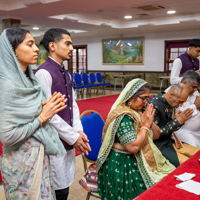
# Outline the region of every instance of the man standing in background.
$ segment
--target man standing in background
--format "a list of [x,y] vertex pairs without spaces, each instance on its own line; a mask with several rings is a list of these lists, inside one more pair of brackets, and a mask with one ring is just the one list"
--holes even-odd
[[75,148],[83,153],[88,153],[88,151],[91,151],[88,141],[87,136],[83,132],[82,125],[79,116],[79,110],[74,98],[74,93],[71,82],[70,76],[65,69],[63,65],[63,61],[71,59],[73,49],[72,42],[69,32],[63,29],[56,28],[52,28],[45,32],[44,36],[41,42],[45,48],[49,52],[49,56],[45,63],[40,66],[37,70],[35,75],[38,78],[45,89],[49,97],[56,91],[66,96],[68,100],[66,103],[67,107],[63,110],[58,113],[50,120],[50,124],[54,126],[57,131],[64,146],[68,153],[58,158],[54,156],[50,156],[50,161],[54,183],[56,195],[56,200],[67,200],[69,192],[69,187],[72,183],[75,177]]
[[183,75],[186,71],[191,70],[196,71],[200,76],[200,66],[199,59],[196,57],[200,56],[200,39],[193,39],[189,42],[189,46],[188,51],[183,54],[182,54],[177,58],[174,60],[172,69],[170,77],[170,81],[171,85],[175,84],[180,83]]

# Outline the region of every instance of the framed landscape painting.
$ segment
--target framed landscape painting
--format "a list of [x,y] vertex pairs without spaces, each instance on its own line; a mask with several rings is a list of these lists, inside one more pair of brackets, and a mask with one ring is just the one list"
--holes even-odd
[[47,59],[48,57],[48,53],[44,47],[42,46],[44,45],[40,45],[40,44],[36,46],[39,48],[38,55],[37,64],[35,65],[39,66],[43,64]]
[[138,37],[136,38],[130,38],[110,39],[106,39],[102,40],[102,64],[112,64],[117,65],[115,64],[132,65],[143,65],[144,63],[144,37]]

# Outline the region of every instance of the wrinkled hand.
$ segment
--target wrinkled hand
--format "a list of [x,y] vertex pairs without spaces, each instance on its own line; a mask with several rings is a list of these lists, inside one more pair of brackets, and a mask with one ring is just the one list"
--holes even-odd
[[80,134],[78,139],[77,140],[74,144],[73,147],[74,145],[74,149],[75,148],[79,151],[84,154],[84,152],[87,156],[88,155],[88,151],[92,151],[91,150],[90,146],[88,142],[84,142],[85,140],[85,136],[81,134]]
[[194,103],[197,109],[200,110],[200,96],[196,96],[196,99]]
[[55,114],[67,107],[67,105],[65,105],[65,104],[67,100],[66,98],[65,100],[65,95],[63,95],[60,93],[55,92],[47,101],[42,103],[43,107],[41,114],[40,112],[40,116],[44,121],[48,121],[47,120],[52,118]]
[[200,70],[196,70],[195,72],[197,72],[200,76]]
[[189,108],[187,109],[182,112],[180,110],[175,113],[175,117],[181,125],[190,118],[192,117],[193,109]]
[[155,113],[155,109],[153,109],[153,105],[152,104],[148,104],[145,111],[143,112],[145,113],[140,113],[141,117],[142,125],[144,125],[150,128],[152,126],[154,118]]

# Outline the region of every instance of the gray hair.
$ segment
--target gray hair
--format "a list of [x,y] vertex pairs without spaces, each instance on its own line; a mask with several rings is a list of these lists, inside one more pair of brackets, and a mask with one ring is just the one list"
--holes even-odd
[[169,93],[173,92],[176,97],[179,97],[184,89],[186,89],[187,91],[187,89],[184,84],[180,83],[176,84],[175,84],[171,86],[171,87],[167,93]]
[[199,86],[200,82],[200,75],[196,72],[192,70],[188,70],[190,71],[185,72],[183,77],[181,81],[182,84],[185,80],[188,84],[198,84]]

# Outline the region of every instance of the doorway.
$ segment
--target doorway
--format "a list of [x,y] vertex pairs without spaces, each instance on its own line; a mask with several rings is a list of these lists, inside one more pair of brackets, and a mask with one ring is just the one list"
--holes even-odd
[[87,45],[75,45],[73,46],[74,50],[72,54],[72,58],[68,63],[68,68],[69,72],[73,73],[71,74],[77,73],[81,74],[82,73],[87,73]]

